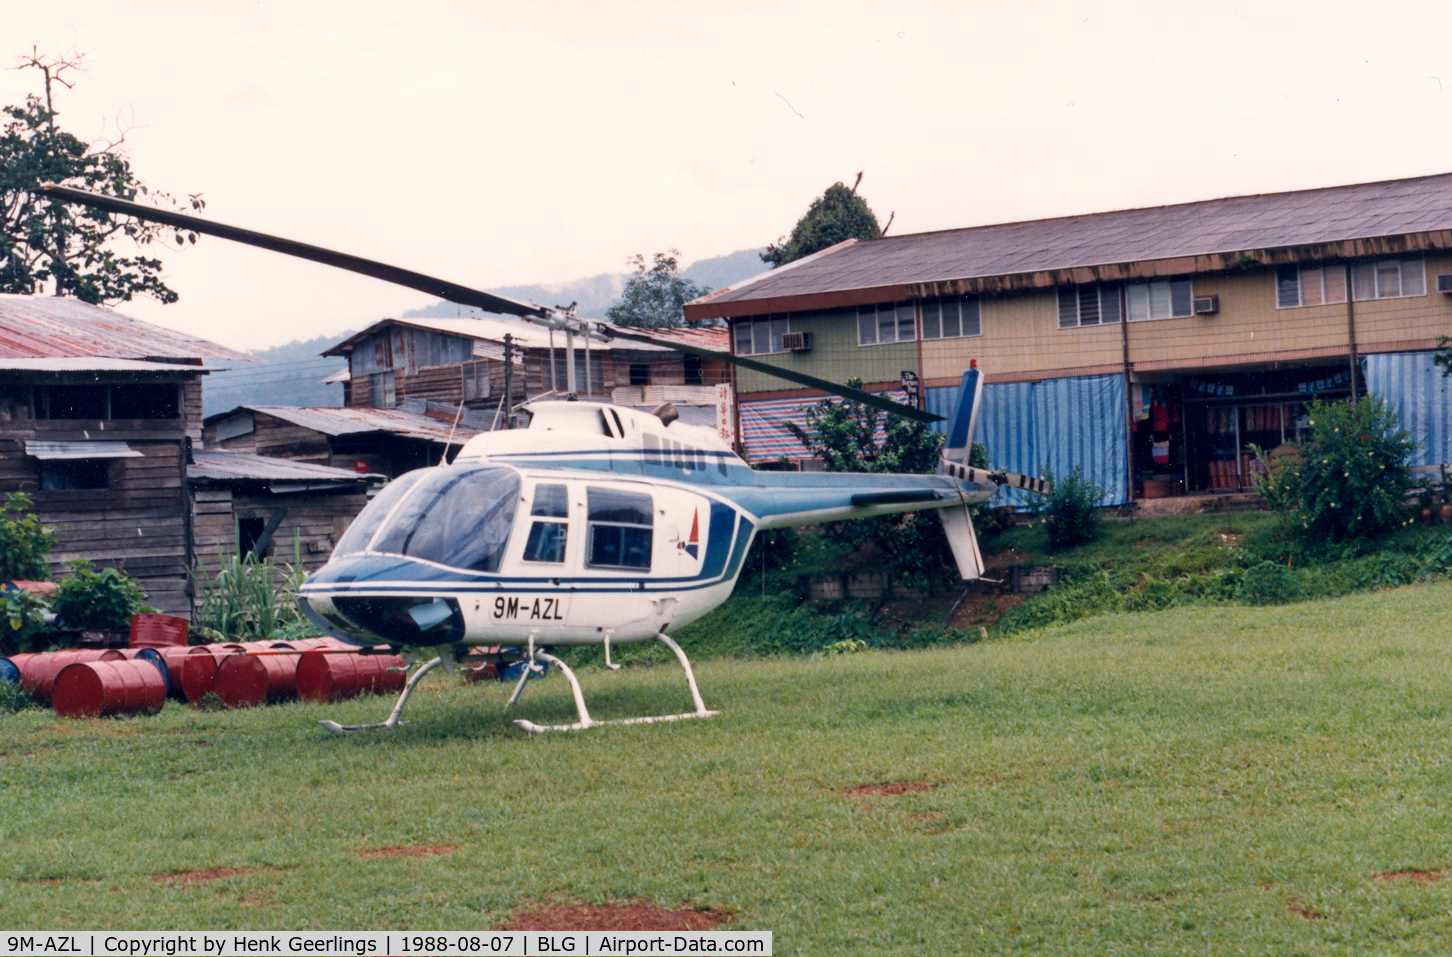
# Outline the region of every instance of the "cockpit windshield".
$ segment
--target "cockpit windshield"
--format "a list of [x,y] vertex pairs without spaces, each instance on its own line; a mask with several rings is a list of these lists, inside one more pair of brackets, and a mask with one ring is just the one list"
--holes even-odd
[[366,518],[378,526],[364,544],[352,540],[353,529],[339,543],[336,553],[341,555],[346,544],[354,551],[397,554],[473,571],[498,572],[520,499],[520,480],[515,470],[494,466],[457,466],[424,470],[400,495],[393,496],[388,505],[398,504],[387,517],[376,521],[369,513],[382,502],[392,485],[359,517],[357,524]]

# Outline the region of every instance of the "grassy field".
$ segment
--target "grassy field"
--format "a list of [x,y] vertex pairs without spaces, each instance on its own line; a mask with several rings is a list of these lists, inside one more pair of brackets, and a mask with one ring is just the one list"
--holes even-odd
[[[701,662],[697,673],[716,720],[529,738],[509,725],[502,687],[461,686],[453,675],[426,682],[401,730],[337,739],[316,726],[322,716],[352,721],[381,718],[386,701],[206,713],[171,704],[159,717],[74,723],[37,709],[0,716],[0,926],[21,929],[484,929],[543,903],[635,900],[731,912],[726,928],[775,931],[776,954],[1106,954],[1366,954],[1452,950],[1452,810],[1452,646],[1445,631],[1452,584],[1437,584],[1271,608],[1228,605],[1102,617],[966,647],[800,659]],[[653,666],[581,675],[598,718],[687,708],[678,670]],[[519,713],[548,721],[570,717],[567,690],[557,676],[530,688]]]

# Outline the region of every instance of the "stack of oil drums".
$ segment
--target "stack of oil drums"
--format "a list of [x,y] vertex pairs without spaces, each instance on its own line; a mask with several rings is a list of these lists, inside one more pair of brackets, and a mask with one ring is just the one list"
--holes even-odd
[[133,618],[129,647],[122,649],[73,649],[0,658],[0,681],[7,681],[43,703],[51,704],[58,716],[80,718],[160,712],[168,697],[201,706],[210,694],[230,709],[298,699],[324,703],[362,694],[396,692],[405,685],[403,660],[381,648],[364,651],[330,638],[313,638],[289,642],[258,642],[187,645],[187,620],[164,615],[139,615]]

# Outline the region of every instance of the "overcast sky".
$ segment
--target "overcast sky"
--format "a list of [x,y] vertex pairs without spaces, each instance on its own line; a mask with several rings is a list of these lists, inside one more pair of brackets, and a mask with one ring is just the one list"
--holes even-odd
[[[627,256],[678,248],[685,262],[762,246],[784,234],[826,186],[864,174],[860,192],[896,234],[1452,171],[1452,4],[1428,1],[1378,5],[1323,0],[1232,4],[1067,0],[1063,2],[613,2],[238,0],[199,3],[0,0],[5,66],[36,43],[43,55],[85,54],[91,68],[56,98],[62,127],[89,141],[124,129],[134,170],[150,188],[205,196],[208,217],[358,254],[485,289],[627,271]],[[359,327],[432,301],[425,295],[205,236],[197,246],[166,256],[166,278],[182,300],[165,308],[146,299],[117,307],[124,313],[240,348],[260,348]],[[41,86],[35,70],[0,70],[0,103],[17,103]]]

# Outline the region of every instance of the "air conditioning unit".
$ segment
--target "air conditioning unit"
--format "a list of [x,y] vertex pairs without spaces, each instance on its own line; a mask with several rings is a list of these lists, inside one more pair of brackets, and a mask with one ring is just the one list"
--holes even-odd
[[1210,295],[1193,298],[1193,312],[1197,315],[1212,315],[1218,313],[1219,309],[1219,302],[1218,295]]
[[1452,274],[1441,274],[1436,277],[1436,288],[1439,293],[1452,295]]
[[812,334],[808,332],[789,332],[782,335],[782,350],[792,352],[805,352],[810,351],[812,344]]

